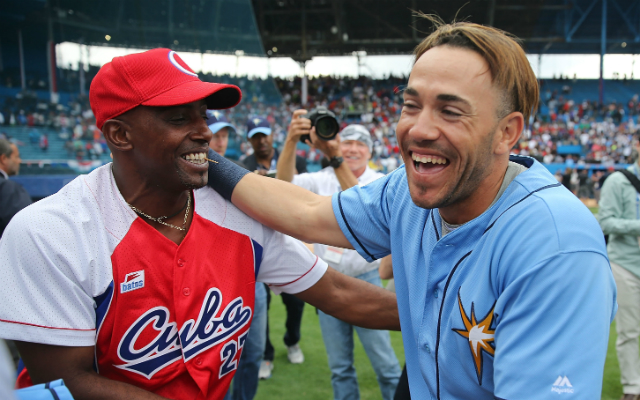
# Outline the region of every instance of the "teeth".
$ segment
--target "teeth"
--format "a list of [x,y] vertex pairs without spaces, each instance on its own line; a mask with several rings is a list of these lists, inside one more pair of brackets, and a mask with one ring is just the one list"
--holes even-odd
[[184,156],[182,157],[186,160],[195,164],[201,164],[205,163],[206,154],[204,153],[192,153]]
[[446,159],[440,157],[428,155],[429,156],[421,156],[414,153],[412,155],[412,159],[416,162],[425,163],[442,164],[446,164]]

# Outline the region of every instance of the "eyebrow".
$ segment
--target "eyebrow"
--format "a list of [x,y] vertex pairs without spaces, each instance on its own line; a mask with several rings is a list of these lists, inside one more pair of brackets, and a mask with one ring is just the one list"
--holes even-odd
[[419,94],[417,90],[412,87],[406,87],[404,91],[404,93],[405,93],[412,96],[418,96]]
[[456,95],[450,94],[440,94],[437,96],[437,100],[443,102],[455,102],[462,103],[468,106],[469,107],[471,107],[471,103],[465,99]]

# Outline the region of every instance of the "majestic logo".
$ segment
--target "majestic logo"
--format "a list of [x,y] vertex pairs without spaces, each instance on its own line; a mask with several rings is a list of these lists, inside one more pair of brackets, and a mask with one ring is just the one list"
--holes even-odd
[[144,270],[138,271],[126,274],[124,280],[120,285],[121,293],[125,293],[142,288],[144,287],[145,281],[145,277]]
[[[222,295],[218,288],[210,288],[207,293],[196,321],[192,319],[185,322],[179,331],[175,322],[170,322],[170,313],[166,307],[156,307],[147,311],[132,324],[121,339],[117,349],[118,356],[126,363],[115,367],[139,374],[149,379],[160,370],[182,358],[186,362],[208,349],[229,339],[250,321],[252,314],[251,308],[243,305],[243,297],[238,297],[232,301],[221,311]],[[226,344],[222,349],[220,357],[223,362],[219,377],[236,369],[235,356],[236,352],[242,349],[246,335],[241,335],[237,344],[233,339],[233,345]],[[158,332],[155,338],[148,343],[138,343],[138,339],[141,334],[149,325]]]
[[479,323],[476,319],[474,307],[474,303],[472,301],[471,310],[471,319],[467,315],[461,302],[460,292],[458,292],[458,299],[459,309],[465,329],[451,329],[468,340],[470,350],[473,358],[479,384],[482,385],[483,358],[482,353],[484,352],[491,356],[495,354],[494,341],[495,329],[491,328],[493,322],[494,314],[495,302],[485,317]]
[[573,393],[574,391],[573,387],[570,382],[566,376],[558,376],[551,389],[552,392],[561,393]]
[[[175,51],[170,51],[168,54],[169,61],[179,70],[184,73],[191,76],[198,77],[198,76],[195,72],[190,71],[184,67],[176,60],[176,56]],[[178,60],[179,60],[183,62],[178,56]]]

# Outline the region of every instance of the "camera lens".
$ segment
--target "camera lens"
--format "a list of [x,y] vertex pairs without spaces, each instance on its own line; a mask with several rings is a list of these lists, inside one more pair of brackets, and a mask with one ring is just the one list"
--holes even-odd
[[315,126],[317,135],[321,138],[325,140],[330,140],[334,138],[339,129],[339,128],[335,119],[330,117],[320,117],[316,122]]

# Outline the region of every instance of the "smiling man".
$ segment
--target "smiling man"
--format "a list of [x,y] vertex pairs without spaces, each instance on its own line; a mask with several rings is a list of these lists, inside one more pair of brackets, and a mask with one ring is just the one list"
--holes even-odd
[[[252,174],[234,179],[214,179],[209,183],[245,212],[269,226],[308,242],[353,248],[370,261],[392,254],[411,397],[439,399],[599,399],[610,324],[616,311],[616,291],[599,226],[590,212],[535,159],[508,155],[538,103],[538,84],[521,46],[502,31],[470,23],[436,24],[436,29],[415,50],[416,59],[404,95],[404,104],[396,132],[406,166],[363,187],[357,186],[329,197],[322,197],[281,182],[273,182]],[[212,164],[209,171],[222,167]]]
[[76,399],[222,399],[237,368],[253,313],[256,280],[267,283],[275,293],[289,292],[331,314],[351,322],[374,328],[398,328],[396,299],[379,288],[338,273],[309,252],[304,245],[251,219],[208,187],[207,151],[213,134],[208,127],[206,109],[230,108],[240,102],[240,90],[232,85],[204,83],[172,50],[156,49],[115,59],[101,68],[91,84],[90,103],[113,156],[113,162],[71,182],[58,193],[15,215],[0,241],[0,271],[6,286],[0,293],[0,338],[16,340],[26,368],[19,373],[18,386],[63,379]]

